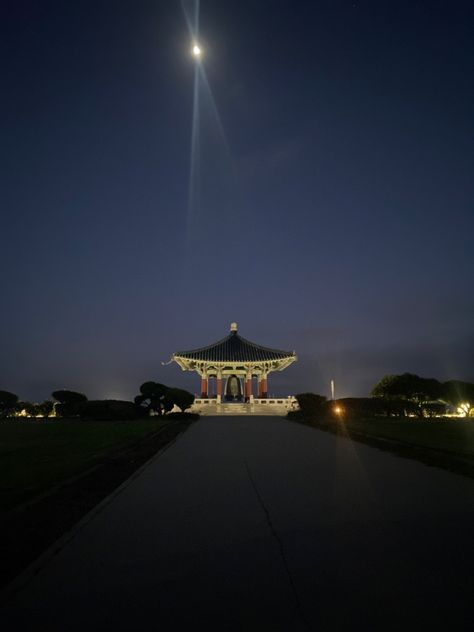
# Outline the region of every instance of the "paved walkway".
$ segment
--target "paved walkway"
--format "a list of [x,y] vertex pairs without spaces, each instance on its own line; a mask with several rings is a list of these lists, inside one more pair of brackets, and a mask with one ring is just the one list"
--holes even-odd
[[291,630],[382,630],[467,629],[473,592],[474,481],[277,418],[203,418],[146,468],[76,532],[73,538],[32,577],[9,603],[0,620],[10,622],[4,629],[69,632],[89,630]]

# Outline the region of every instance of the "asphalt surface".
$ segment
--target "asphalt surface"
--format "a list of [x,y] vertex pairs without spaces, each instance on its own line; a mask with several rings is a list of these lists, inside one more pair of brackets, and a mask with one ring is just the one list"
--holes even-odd
[[198,422],[87,518],[35,567],[18,579],[6,596],[1,617],[8,630],[42,630],[68,632],[91,630],[296,630],[398,630],[473,629],[473,573],[474,481],[339,437],[272,417],[207,417]]

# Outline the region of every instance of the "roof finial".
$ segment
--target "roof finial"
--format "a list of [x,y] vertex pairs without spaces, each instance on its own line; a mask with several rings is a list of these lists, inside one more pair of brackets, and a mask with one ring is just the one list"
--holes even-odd
[[237,332],[237,324],[236,322],[232,322],[230,326],[230,331],[233,332]]

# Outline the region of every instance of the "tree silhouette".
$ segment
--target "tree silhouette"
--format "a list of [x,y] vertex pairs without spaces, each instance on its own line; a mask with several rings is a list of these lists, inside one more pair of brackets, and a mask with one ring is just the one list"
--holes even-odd
[[146,409],[149,413],[153,412],[161,416],[164,408],[164,400],[169,389],[163,384],[151,381],[143,383],[140,387],[140,395],[136,396],[134,402],[138,405]]
[[63,389],[52,392],[52,397],[59,402],[59,406],[56,406],[56,409],[59,414],[64,417],[69,415],[73,416],[77,415],[78,410],[81,404],[87,401],[86,395],[78,392]]
[[441,397],[443,389],[441,383],[435,379],[429,378],[423,378],[415,374],[405,373],[401,375],[386,375],[379,381],[373,389],[371,395],[378,398],[394,399],[399,398],[415,403],[418,416],[422,417],[424,414],[424,405],[435,402]]
[[7,391],[0,390],[0,416],[4,417],[9,415],[14,411],[19,398],[17,395]]

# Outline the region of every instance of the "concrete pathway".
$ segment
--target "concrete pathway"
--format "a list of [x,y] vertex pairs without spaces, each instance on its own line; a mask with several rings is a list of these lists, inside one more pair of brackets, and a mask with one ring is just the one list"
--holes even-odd
[[262,417],[204,418],[148,466],[77,530],[72,538],[9,600],[1,617],[8,630],[42,630],[68,632],[91,630],[310,630],[381,630],[470,629],[473,595],[474,481],[278,418]]

